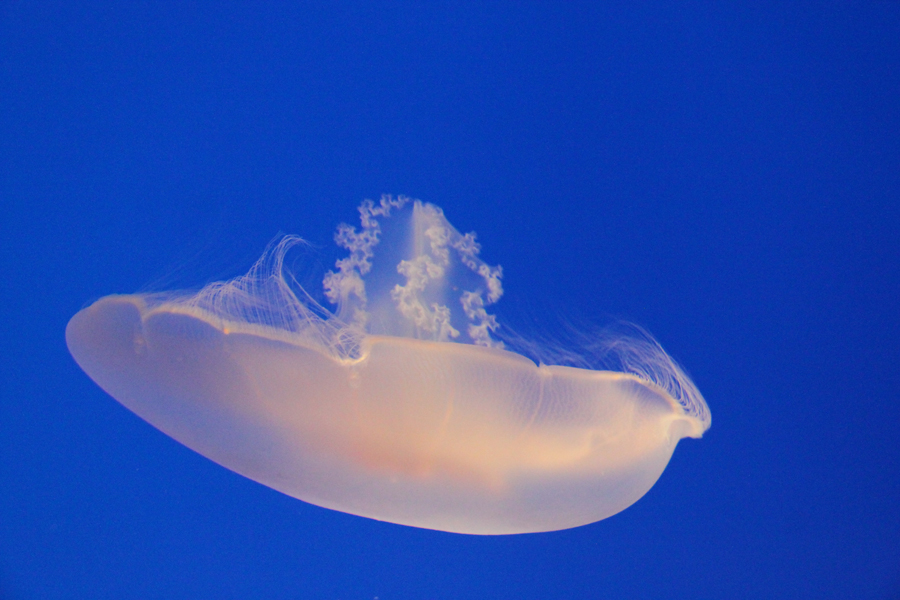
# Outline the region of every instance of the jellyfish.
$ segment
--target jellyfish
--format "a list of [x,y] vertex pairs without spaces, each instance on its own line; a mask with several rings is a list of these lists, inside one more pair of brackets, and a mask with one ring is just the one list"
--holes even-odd
[[699,438],[712,422],[705,400],[683,370],[649,336],[616,338],[604,348],[618,358],[617,369],[587,368],[541,358],[538,346],[503,328],[492,310],[503,294],[502,269],[482,261],[476,234],[457,232],[437,206],[402,197],[383,196],[379,202],[365,201],[359,208],[360,226],[340,225],[334,239],[345,254],[323,278],[321,290],[306,290],[285,263],[286,253],[306,242],[291,235],[273,243],[246,275],[194,291],[105,296],[76,314],[66,326],[67,345],[76,362],[103,390],[154,427],[207,458],[254,481],[314,505],[392,523],[465,534],[509,534],[560,530],[596,522],[622,511],[643,496],[661,476],[680,438]]

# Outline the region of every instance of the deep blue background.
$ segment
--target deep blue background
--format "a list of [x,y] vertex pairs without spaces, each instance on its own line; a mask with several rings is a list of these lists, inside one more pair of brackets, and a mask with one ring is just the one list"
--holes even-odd
[[[400,3],[274,3],[10,2],[0,2],[0,540],[0,598],[312,598],[356,600],[503,598],[897,598],[900,588],[900,3],[753,3],[743,7],[714,2]],[[647,328],[687,367],[710,404],[714,424],[703,440],[684,440],[658,484],[640,502],[614,518],[567,532],[509,537],[468,537],[385,524],[312,507],[233,474],[166,438],[105,395],[70,359],[62,337],[66,321],[86,303],[108,293],[193,285],[242,273],[279,231],[298,233],[327,250],[335,224],[356,219],[356,204],[387,191],[438,203],[461,231],[478,231],[485,259],[505,267],[504,317],[546,333],[561,321],[633,320]]]

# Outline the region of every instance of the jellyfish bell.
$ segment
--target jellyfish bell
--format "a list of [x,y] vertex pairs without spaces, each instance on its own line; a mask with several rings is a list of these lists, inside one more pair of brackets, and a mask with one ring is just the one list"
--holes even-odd
[[297,284],[283,266],[284,256],[300,239],[288,237],[271,247],[246,276],[207,286],[198,292],[107,296],[77,313],[66,327],[67,345],[78,364],[101,388],[152,425],[193,450],[246,477],[312,504],[383,521],[459,533],[504,534],[558,530],[596,522],[627,508],[647,492],[661,475],[680,438],[701,436],[711,423],[706,403],[690,380],[652,339],[617,339],[620,372],[535,363],[515,338],[505,336],[490,307],[502,297],[502,269],[483,262],[475,235],[458,233],[435,206],[400,197],[360,206],[361,227],[340,226],[334,239],[347,253],[323,279],[324,306]]

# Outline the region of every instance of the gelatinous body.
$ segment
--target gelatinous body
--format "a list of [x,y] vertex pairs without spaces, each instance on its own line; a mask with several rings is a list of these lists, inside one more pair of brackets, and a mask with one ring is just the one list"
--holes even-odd
[[[166,434],[225,467],[282,492],[320,506],[395,523],[463,533],[498,534],[556,530],[591,523],[621,511],[639,499],[657,481],[681,437],[699,437],[711,422],[704,401],[687,378],[654,343],[637,346],[645,363],[620,372],[540,365],[504,346],[488,307],[502,295],[501,270],[481,262],[474,236],[456,233],[436,207],[417,203],[404,210],[404,200],[384,199],[380,205],[363,204],[361,231],[342,225],[336,240],[351,253],[325,276],[324,293],[337,309],[328,312],[286,279],[280,262],[290,241],[277,245],[243,278],[211,286],[194,295],[107,296],[75,315],[66,331],[69,350],[86,373],[117,400]],[[384,268],[374,258],[379,243],[388,250]],[[380,220],[400,223],[385,239]]]

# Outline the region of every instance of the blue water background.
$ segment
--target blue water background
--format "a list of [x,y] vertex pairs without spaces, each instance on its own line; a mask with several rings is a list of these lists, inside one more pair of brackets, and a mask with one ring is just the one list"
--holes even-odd
[[[900,3],[588,2],[284,3],[0,2],[0,583],[0,598],[313,598],[350,600],[550,598],[897,598],[900,589]],[[506,537],[461,536],[380,523],[307,505],[229,472],[171,440],[113,401],[79,370],[64,347],[66,321],[87,303],[108,293],[191,286],[241,274],[278,232],[301,234],[320,250],[317,269],[329,267],[334,225],[356,219],[355,205],[387,191],[437,203],[461,231],[477,231],[486,260],[504,267],[506,295],[498,311],[525,332],[552,334],[562,324],[631,320],[648,329],[691,374],[710,404],[714,426],[702,440],[683,440],[658,484],[633,507],[603,522],[555,533]]]

